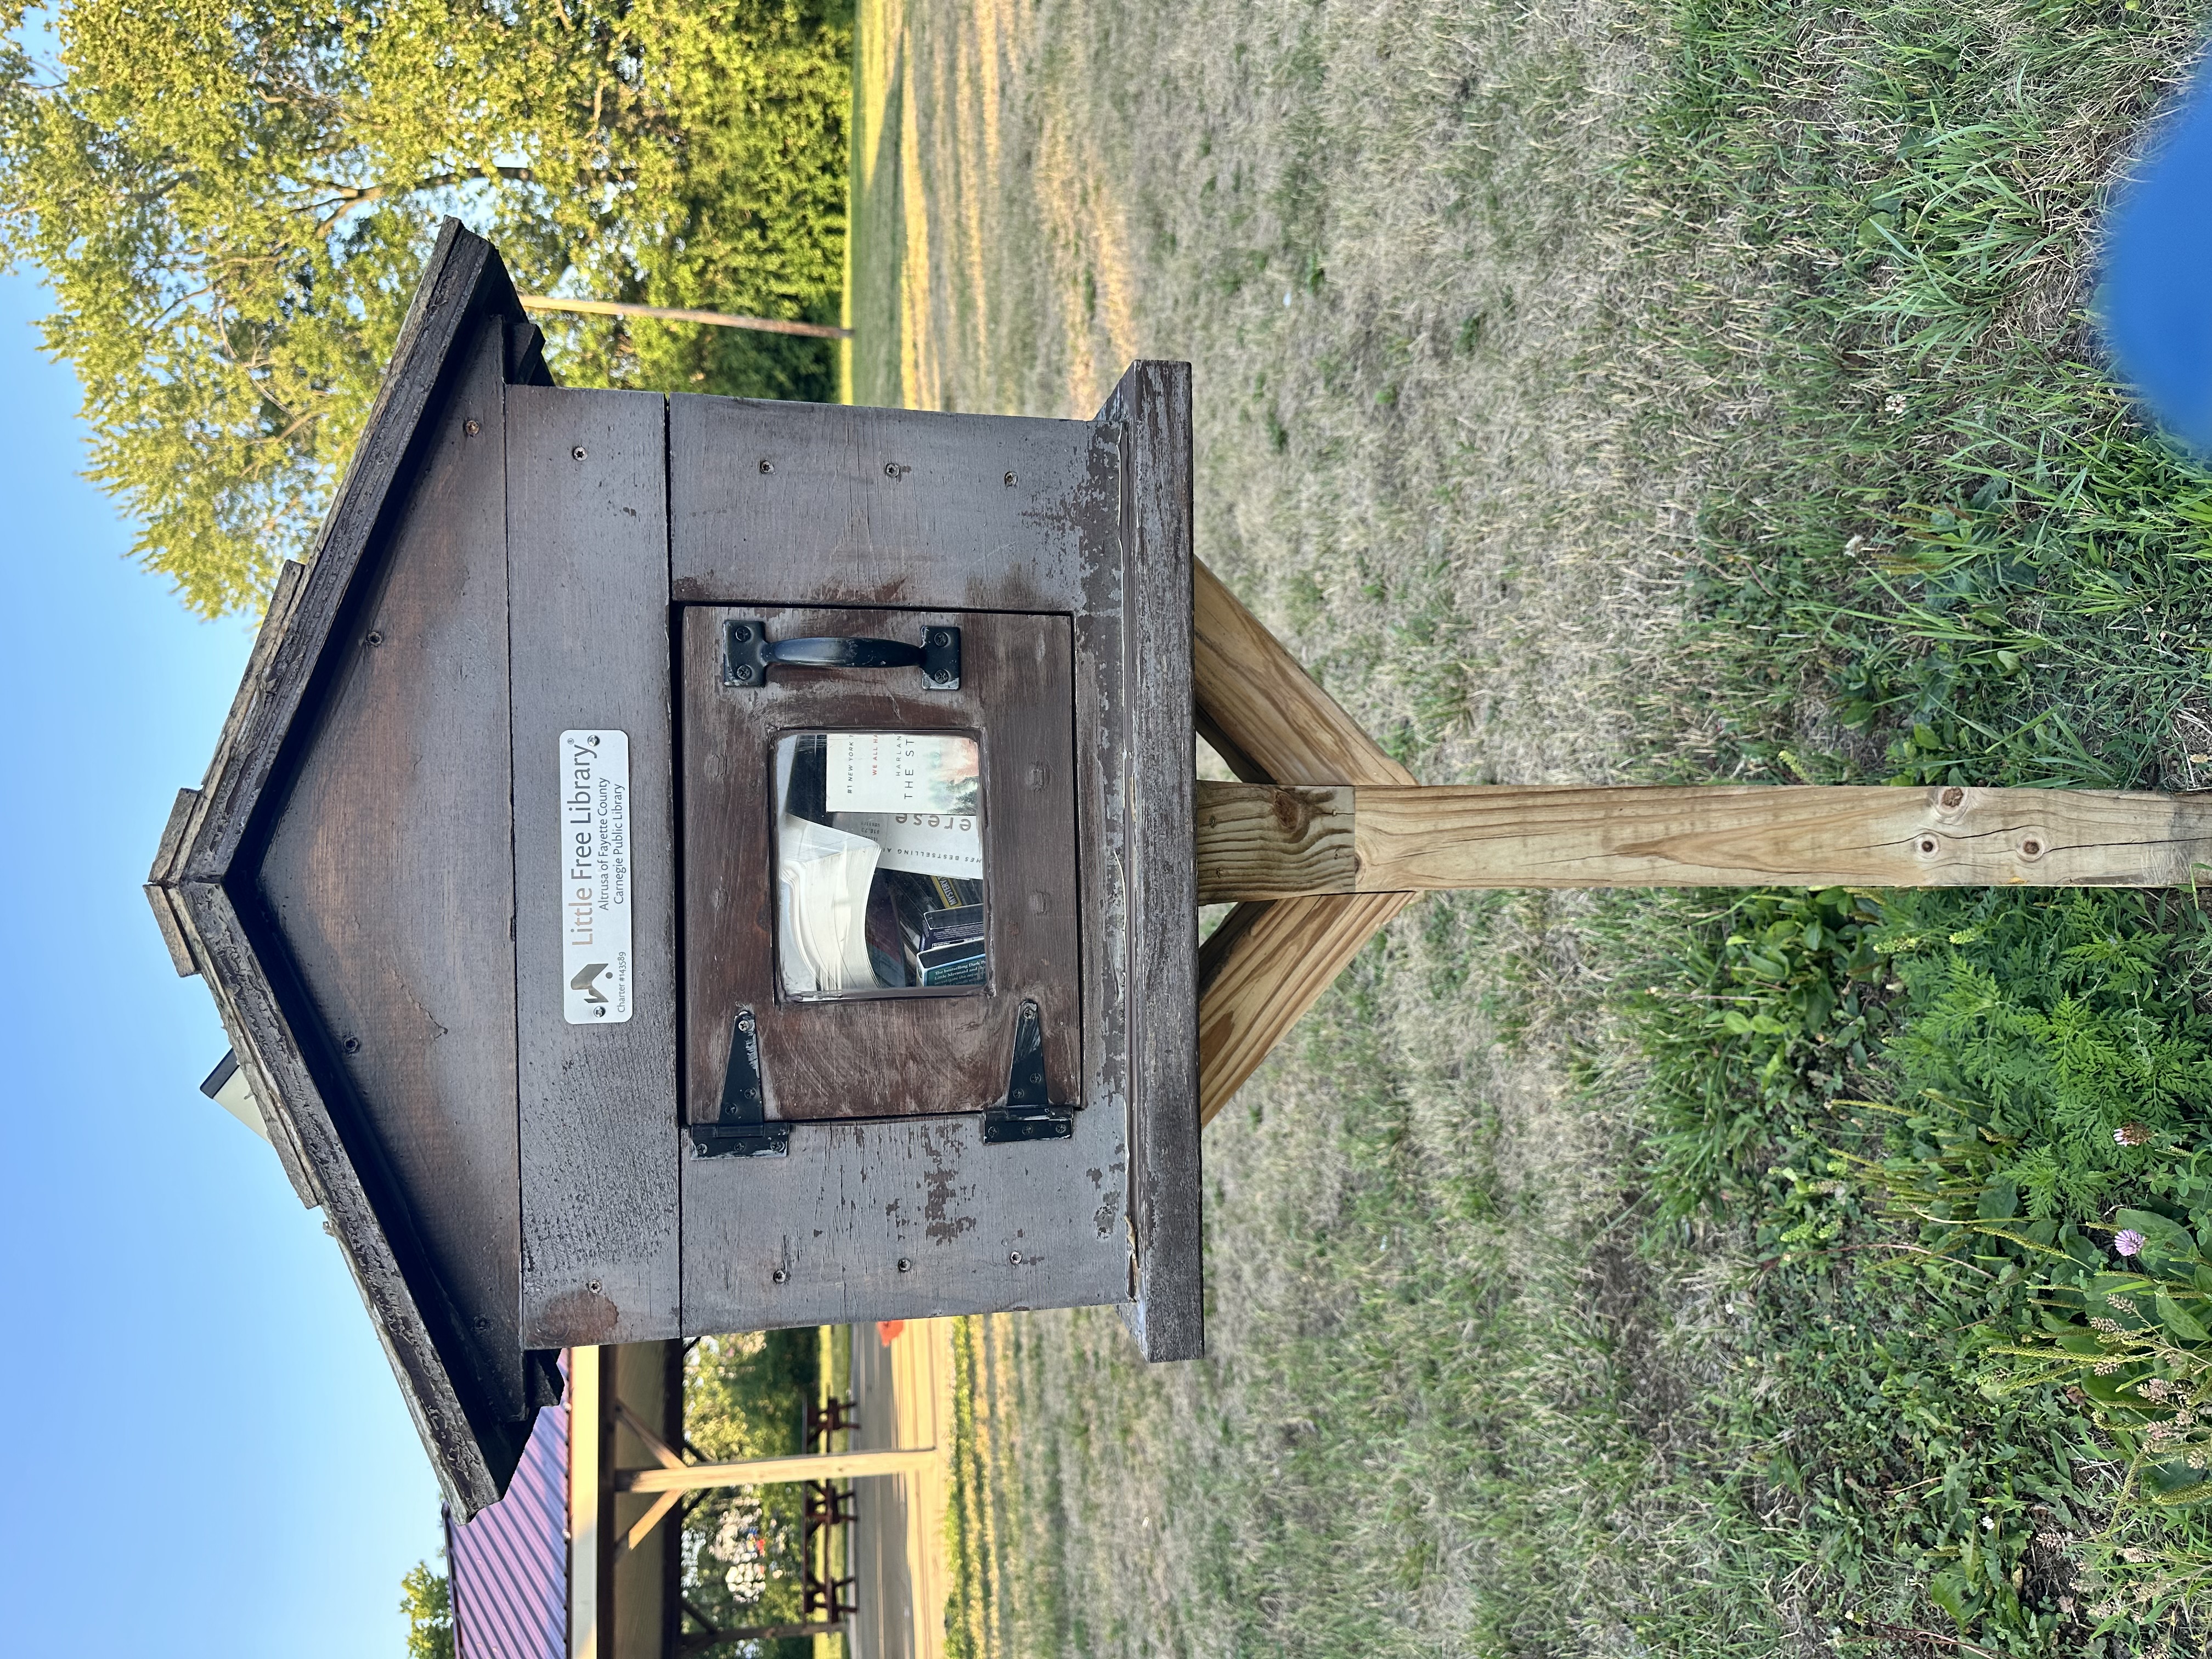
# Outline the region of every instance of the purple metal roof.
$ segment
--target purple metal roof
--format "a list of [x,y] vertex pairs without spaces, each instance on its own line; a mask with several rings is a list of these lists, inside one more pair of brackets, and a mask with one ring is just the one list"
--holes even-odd
[[448,1526],[456,1659],[566,1659],[568,1601],[568,1407],[564,1405],[542,1408],[505,1496],[464,1524]]

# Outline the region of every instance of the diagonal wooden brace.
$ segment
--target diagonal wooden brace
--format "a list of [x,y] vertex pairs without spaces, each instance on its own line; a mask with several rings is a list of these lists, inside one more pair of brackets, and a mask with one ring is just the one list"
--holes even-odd
[[[1411,786],[1414,776],[1380,749],[1202,562],[1194,561],[1193,690],[1198,728],[1241,779],[1256,784]],[[1199,963],[1200,1121],[1208,1122],[1377,930],[1412,901],[1412,893],[1294,897],[1236,906],[1202,947]]]

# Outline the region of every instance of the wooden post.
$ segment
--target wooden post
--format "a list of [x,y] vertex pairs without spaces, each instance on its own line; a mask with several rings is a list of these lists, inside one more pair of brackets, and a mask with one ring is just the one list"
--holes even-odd
[[613,1522],[609,1450],[612,1430],[608,1372],[611,1370],[612,1349],[580,1346],[572,1350],[568,1389],[569,1424],[568,1659],[607,1659],[613,1553],[606,1547],[606,1534]]
[[2136,793],[1948,787],[1410,787],[1304,789],[1200,783],[1197,799],[1197,865],[1200,902],[1273,900],[1328,894],[1400,894],[1450,889],[1690,886],[2186,886],[2212,864],[2212,799]]

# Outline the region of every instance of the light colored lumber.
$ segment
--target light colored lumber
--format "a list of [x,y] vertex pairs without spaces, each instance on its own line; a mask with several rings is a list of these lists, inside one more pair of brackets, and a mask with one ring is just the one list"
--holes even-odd
[[661,320],[687,322],[822,338],[849,339],[854,332],[844,327],[701,310],[657,307],[632,303],[535,295],[519,295],[520,302],[526,311],[635,317]]
[[807,1454],[717,1463],[687,1464],[675,1469],[661,1467],[617,1471],[612,1484],[617,1492],[660,1492],[908,1474],[929,1468],[939,1455],[933,1447],[825,1454]]
[[[1413,775],[1384,752],[1201,562],[1194,561],[1193,691],[1199,722],[1241,776],[1255,773],[1285,786],[1414,785]],[[1371,937],[1410,900],[1394,895],[1384,900],[1298,897],[1261,907],[1241,906],[1220,924],[1219,940],[1200,954],[1199,1116],[1207,1123]]]
[[614,1413],[619,1423],[635,1437],[661,1467],[673,1468],[688,1468],[686,1460],[657,1435],[623,1402],[617,1399],[614,1405]]
[[568,1592],[568,1659],[602,1659],[602,1600],[609,1576],[601,1571],[606,1530],[613,1525],[612,1504],[605,1499],[606,1408],[601,1350],[580,1346],[571,1351],[567,1393],[569,1415],[568,1498],[569,1533]]
[[668,1512],[681,1501],[684,1492],[680,1490],[671,1490],[660,1493],[653,1503],[628,1529],[617,1546],[617,1555],[626,1555],[638,1548]]
[[2151,793],[2031,789],[1753,787],[1376,787],[1284,792],[1243,785],[1200,783],[1197,802],[1199,891],[1201,901],[1453,889],[1690,886],[2186,886],[2212,865],[2212,800]]
[[1413,785],[1413,775],[1382,750],[1202,562],[1194,561],[1193,690],[1194,701],[1207,719],[1276,783],[1306,785],[1355,784]]
[[1296,898],[1259,907],[1206,984],[1200,1003],[1200,1109],[1201,1124],[1211,1121],[1276,1044],[1323,994],[1341,969],[1414,896],[1407,892]]
[[1313,895],[1359,891],[1353,789],[1219,784],[1200,780],[1194,798],[1198,903],[1290,899]]

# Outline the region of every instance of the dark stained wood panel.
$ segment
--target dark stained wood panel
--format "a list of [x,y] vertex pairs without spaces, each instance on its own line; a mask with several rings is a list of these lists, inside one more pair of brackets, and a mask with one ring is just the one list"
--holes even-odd
[[479,1385],[501,1419],[526,1415],[520,1330],[507,682],[507,585],[501,429],[503,324],[483,323],[461,380],[439,414],[375,584],[333,647],[339,657],[330,691],[259,866],[259,891],[319,1018],[357,1114],[356,1161],[381,1162],[453,1312]]
[[1073,1139],[984,1146],[975,1115],[872,1122],[796,1124],[785,1158],[690,1158],[684,1163],[684,1320],[687,1331],[709,1332],[1124,1302],[1129,1297],[1131,1266],[1124,1212],[1128,1172],[1121,1150],[1126,1127],[1120,1115],[1094,1109],[1076,1113]]
[[678,601],[1073,612],[1082,604],[1093,428],[1085,422],[752,401],[679,394],[670,400],[672,583]]
[[1188,364],[1141,362],[1130,368],[1099,418],[1120,429],[1122,456],[1121,533],[1123,578],[1121,738],[1127,789],[1129,1113],[1136,1284],[1130,1322],[1149,1360],[1195,1358],[1203,1352],[1201,1182],[1197,1103],[1196,909],[1194,873],[1192,620],[1193,528],[1190,372]]
[[[664,400],[653,394],[514,386],[508,390],[508,534],[525,1341],[544,1346],[647,1340],[679,1334],[676,904]],[[619,1024],[574,1027],[564,1021],[557,878],[561,869],[559,733],[585,728],[625,732],[630,765],[635,1012]]]
[[[1079,908],[1075,854],[1071,635],[1066,617],[970,613],[685,606],[682,667],[686,912],[687,1121],[716,1118],[736,1009],[750,1006],[757,1018],[769,1115],[795,1120],[975,1112],[1005,1097],[1018,1008],[1025,997],[1039,1003],[1053,1101],[1079,1101]],[[990,983],[986,994],[810,1001],[780,997],[775,961],[776,893],[770,755],[781,734],[813,730],[944,730],[980,737],[983,767],[983,830]],[[727,688],[721,684],[722,624],[738,617],[764,622],[775,640],[836,635],[915,641],[923,628],[940,622],[962,629],[962,687],[948,693],[922,690],[918,668],[858,672],[772,669],[763,688]]]

